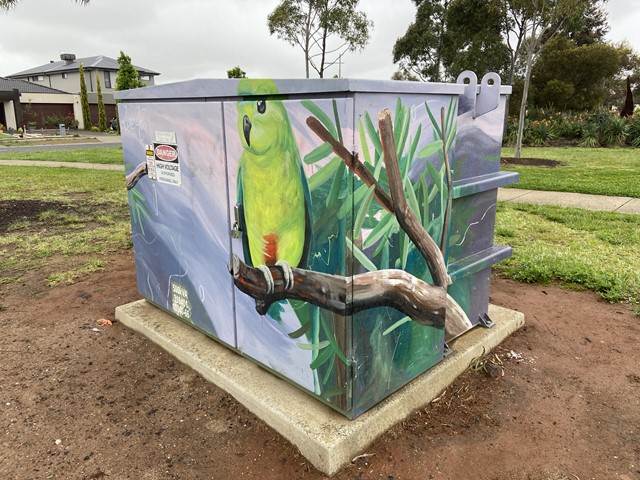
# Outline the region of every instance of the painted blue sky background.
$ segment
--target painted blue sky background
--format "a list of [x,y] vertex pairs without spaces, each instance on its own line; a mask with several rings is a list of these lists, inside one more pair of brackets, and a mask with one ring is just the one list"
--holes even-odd
[[[238,64],[251,78],[304,78],[303,52],[268,34],[266,16],[278,5],[278,0],[187,0],[181,1],[157,0],[150,2],[123,0],[92,0],[89,7],[78,6],[71,0],[22,0],[11,12],[0,13],[0,29],[3,33],[3,40],[0,44],[0,76],[5,76],[58,59],[61,52],[75,53],[77,57],[104,55],[116,58],[121,50],[131,56],[134,64],[161,72],[157,84],[198,78],[226,78],[226,70]],[[360,7],[375,23],[371,40],[364,52],[345,55],[341,73],[343,77],[378,79],[389,79],[396,69],[392,61],[392,48],[395,41],[415,18],[416,5],[410,0],[361,0]],[[609,0],[606,7],[609,12],[610,40],[618,42],[626,39],[636,51],[640,51],[640,0]],[[327,76],[339,73],[336,66]]]

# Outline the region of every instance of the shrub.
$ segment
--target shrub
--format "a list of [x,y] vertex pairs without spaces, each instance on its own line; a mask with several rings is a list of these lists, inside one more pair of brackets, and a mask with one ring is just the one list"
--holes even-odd
[[539,120],[531,122],[529,133],[526,144],[533,146],[548,146],[550,141],[554,140],[558,137],[555,132],[554,125],[551,120]]
[[627,132],[627,144],[633,147],[640,147],[640,115],[634,115],[627,120],[628,129]]

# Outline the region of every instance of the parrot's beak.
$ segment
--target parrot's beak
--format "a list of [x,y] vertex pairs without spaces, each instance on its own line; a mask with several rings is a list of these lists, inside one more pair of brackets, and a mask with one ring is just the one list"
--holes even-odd
[[252,125],[247,115],[245,115],[243,119],[243,132],[248,146],[250,147],[250,133]]

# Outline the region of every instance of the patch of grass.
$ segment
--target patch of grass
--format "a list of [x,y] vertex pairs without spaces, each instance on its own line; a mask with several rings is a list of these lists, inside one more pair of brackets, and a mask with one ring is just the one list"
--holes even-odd
[[[526,158],[541,158],[561,161],[564,165],[554,168],[546,168],[527,166],[510,165],[501,167],[507,171],[516,171],[520,173],[520,181],[511,187],[524,189],[621,196],[640,198],[640,148],[615,148],[599,149],[572,147],[545,147],[543,148],[523,148],[521,157]],[[514,148],[502,148],[502,157],[514,157]]]
[[123,206],[127,206],[127,196],[124,172],[99,170],[89,170],[70,168],[55,168],[2,166],[3,174],[0,178],[0,200],[11,200],[36,199],[44,201],[66,201],[80,198],[84,203],[106,203]]
[[66,150],[40,151],[20,152],[20,151],[0,153],[0,159],[41,161],[78,162],[104,164],[124,165],[123,155],[121,147],[111,147],[107,148],[94,148]]
[[518,281],[547,284],[555,281],[566,288],[588,289],[594,291],[610,302],[627,302],[633,305],[640,303],[640,216],[557,207],[520,204],[499,204],[496,222],[496,242],[513,246],[513,256],[495,266],[496,271]]
[[99,272],[104,271],[104,261],[95,258],[91,258],[86,261],[84,265],[67,271],[54,273],[47,278],[47,283],[49,286],[53,286],[64,283],[65,284],[72,284],[79,278],[90,273]]
[[[28,218],[16,221],[0,238],[0,269],[5,283],[16,283],[24,271],[44,269],[55,257],[64,256],[69,258],[67,264],[74,265],[81,258],[109,253],[131,248],[132,243],[126,190],[123,172],[72,169],[68,168],[3,167],[3,175],[0,179],[0,200],[28,200],[51,201],[62,206],[59,210],[52,208]],[[52,285],[72,281],[79,276],[89,272],[100,266],[94,262],[53,275],[46,280]]]

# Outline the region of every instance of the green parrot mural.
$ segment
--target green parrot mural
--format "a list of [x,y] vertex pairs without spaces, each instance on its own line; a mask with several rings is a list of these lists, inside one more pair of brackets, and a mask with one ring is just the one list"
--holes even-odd
[[243,79],[238,86],[238,94],[252,98],[238,102],[238,129],[243,151],[239,161],[237,176],[238,203],[240,207],[240,228],[244,233],[242,239],[245,262],[263,272],[267,285],[267,293],[273,292],[274,282],[268,267],[276,265],[282,268],[287,289],[293,286],[292,267],[306,268],[311,238],[311,209],[309,189],[296,142],[287,112],[282,102],[272,98],[279,93],[275,84],[272,80]]

